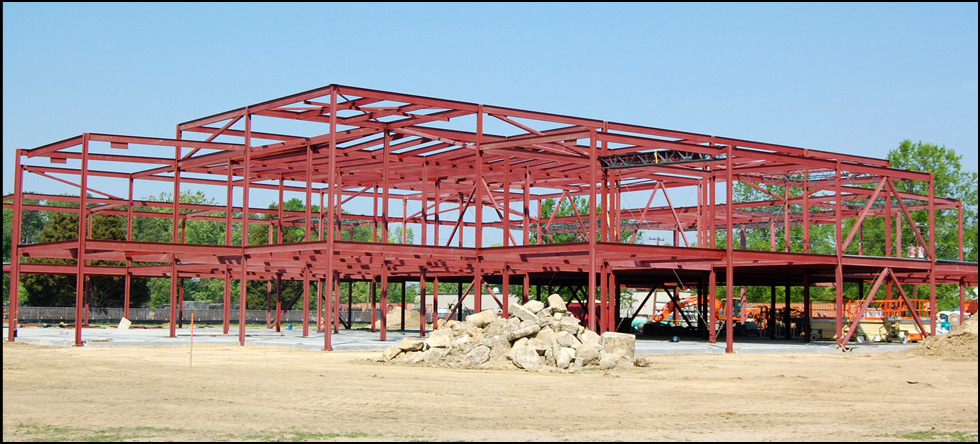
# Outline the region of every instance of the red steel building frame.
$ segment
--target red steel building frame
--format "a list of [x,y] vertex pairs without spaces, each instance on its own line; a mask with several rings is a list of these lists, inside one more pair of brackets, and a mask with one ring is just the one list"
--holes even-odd
[[[230,282],[303,280],[303,336],[309,336],[310,282],[318,282],[318,319],[324,319],[324,350],[329,350],[339,322],[339,282],[357,280],[380,283],[381,308],[387,306],[388,281],[434,283],[433,307],[437,307],[438,282],[460,282],[477,311],[482,311],[480,293],[490,283],[503,283],[502,310],[507,313],[509,283],[522,282],[525,301],[533,284],[583,285],[588,328],[601,332],[617,329],[620,287],[697,287],[712,343],[723,325],[727,352],[733,351],[733,310],[724,310],[725,319],[715,319],[716,285],[725,286],[724,307],[732,307],[735,286],[800,286],[808,303],[810,285],[836,287],[837,341],[845,345],[843,283],[874,282],[862,306],[866,308],[884,282],[890,293],[903,284],[929,284],[931,333],[936,325],[936,284],[960,285],[961,307],[964,286],[977,286],[977,264],[963,262],[962,202],[935,196],[931,174],[893,169],[886,160],[743,140],[332,84],[328,86],[178,124],[174,139],[88,133],[40,147],[17,150],[14,193],[4,197],[4,207],[13,209],[13,238],[20,239],[23,210],[80,212],[77,240],[29,245],[14,241],[11,263],[3,266],[11,278],[9,342],[16,340],[19,278],[23,272],[77,275],[75,344],[81,346],[86,275],[126,276],[127,305],[131,277],[171,278],[170,336],[175,336],[180,278],[225,279],[224,332],[229,333]],[[210,185],[225,188],[224,206],[137,201],[132,194],[135,180],[171,182],[176,197],[184,185]],[[940,260],[935,253],[935,213],[940,210],[959,211],[959,260]],[[885,258],[847,252],[865,221],[872,217],[885,220]],[[171,243],[136,242],[132,238],[133,217],[166,217],[174,226]],[[188,244],[182,228],[188,219],[225,224],[224,245]],[[91,215],[118,214],[127,217],[128,240],[99,240],[91,236]],[[81,190],[76,197],[24,193],[25,173],[56,180]],[[772,244],[767,252],[734,247],[735,228],[746,226],[769,230]],[[590,206],[578,216],[542,217],[540,201],[551,198],[576,204],[571,197],[584,197]],[[809,228],[816,223],[835,226],[836,254],[812,254]],[[674,246],[636,245],[623,234],[625,228],[673,231]],[[248,230],[242,230],[241,245],[232,245],[232,225],[269,225],[270,245],[248,245]],[[391,224],[418,226],[421,239],[414,244],[388,243]],[[903,258],[902,223],[911,225],[915,244],[926,247],[926,259]],[[250,190],[278,190],[280,206],[274,210],[251,207]],[[119,197],[89,186],[91,177],[128,182],[128,197]],[[772,197],[764,201],[736,203],[731,198],[736,181]],[[376,243],[343,241],[344,232],[363,225],[374,227]],[[668,196],[680,189],[695,190],[697,205],[675,208]],[[650,200],[641,208],[623,208],[624,192],[651,191]],[[283,193],[304,193],[305,211],[283,211]],[[895,185],[902,180],[928,183],[928,196],[899,192]],[[585,242],[539,243],[549,235],[563,230],[577,232]],[[239,286],[239,342],[245,344],[246,285]],[[307,237],[300,243],[282,243],[283,226],[303,226]],[[271,128],[283,120],[304,122],[305,134],[289,134]],[[913,210],[929,212],[929,232],[923,233],[910,217]],[[790,232],[795,225],[803,229],[802,251],[792,252]],[[75,259],[74,266],[24,262],[23,258]],[[484,230],[502,229],[502,246],[485,245]],[[351,212],[354,199],[372,201],[372,214]],[[24,199],[72,202],[72,206],[25,205]],[[156,155],[127,155],[124,149],[150,146]],[[783,196],[770,192],[760,184],[783,186]],[[105,260],[126,262],[126,267],[93,264]],[[786,246],[778,252],[776,238],[782,229]],[[651,206],[659,192],[668,205]],[[387,328],[381,316],[380,339],[385,341]],[[467,228],[472,234],[472,247],[463,242]],[[134,208],[169,210],[135,214]],[[506,130],[491,132],[484,127],[491,123]],[[408,215],[408,201],[422,210]],[[427,329],[423,312],[420,335]],[[723,236],[725,248],[714,248]]]

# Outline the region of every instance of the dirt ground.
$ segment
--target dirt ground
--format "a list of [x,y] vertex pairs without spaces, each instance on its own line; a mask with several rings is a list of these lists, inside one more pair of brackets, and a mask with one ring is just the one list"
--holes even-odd
[[264,441],[274,440],[419,441],[873,441],[957,440],[978,441],[978,358],[922,356],[907,352],[871,354],[816,354],[650,355],[651,367],[565,373],[434,368],[378,363],[379,352],[327,352],[277,348],[208,346],[184,347],[99,347],[65,348],[3,343],[3,441],[59,440],[142,441]]

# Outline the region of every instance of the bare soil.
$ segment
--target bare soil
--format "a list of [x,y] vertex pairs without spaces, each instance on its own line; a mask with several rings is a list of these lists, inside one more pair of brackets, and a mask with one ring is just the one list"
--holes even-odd
[[65,348],[3,343],[3,441],[55,440],[146,441],[267,441],[271,440],[428,441],[853,441],[978,440],[978,364],[975,351],[971,358],[895,353],[867,354],[812,354],[650,355],[651,367],[570,373],[451,369],[378,363],[379,352],[327,352],[280,348],[195,346],[192,359],[188,347],[97,347]]

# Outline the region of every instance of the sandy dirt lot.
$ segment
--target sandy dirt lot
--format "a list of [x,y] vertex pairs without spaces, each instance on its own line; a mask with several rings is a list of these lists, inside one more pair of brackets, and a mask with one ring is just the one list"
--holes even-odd
[[704,441],[853,441],[956,440],[978,441],[978,358],[919,356],[909,352],[872,354],[817,354],[651,355],[651,367],[565,373],[435,368],[375,362],[381,352],[324,352],[262,347],[194,347],[192,366],[189,347],[97,347],[63,348],[3,343],[3,440],[202,441],[334,440],[355,441],[636,441],[679,440]]

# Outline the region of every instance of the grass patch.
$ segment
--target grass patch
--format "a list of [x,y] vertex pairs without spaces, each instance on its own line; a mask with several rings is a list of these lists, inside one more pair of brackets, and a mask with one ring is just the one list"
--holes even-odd
[[371,435],[364,433],[351,433],[347,434],[335,433],[293,432],[278,432],[269,434],[243,435],[238,436],[234,435],[226,435],[227,439],[233,441],[255,441],[278,442],[297,442],[314,441],[363,438],[376,437],[380,437],[383,435]]
[[18,440],[37,442],[103,442],[108,441],[143,440],[154,437],[165,439],[170,436],[185,433],[182,429],[159,428],[145,427],[117,427],[102,429],[91,429],[68,427],[42,426],[20,424],[15,426],[14,435],[18,436]]
[[287,431],[279,431],[271,433],[238,435],[224,435],[221,439],[231,441],[255,441],[278,442],[297,442],[347,440],[360,439],[374,441],[409,440],[415,442],[427,442],[432,440],[422,437],[416,436],[373,434],[356,432],[354,433],[326,433],[289,430]]
[[418,436],[359,433],[328,433],[312,432],[290,429],[258,434],[222,434],[208,438],[208,433],[194,433],[184,429],[144,427],[116,427],[101,429],[19,424],[12,431],[4,430],[14,441],[33,442],[110,442],[133,441],[168,441],[181,440],[188,436],[204,437],[214,441],[233,441],[298,442],[321,441],[346,441],[351,440],[384,441],[398,440],[427,441],[431,440]]
[[928,441],[951,442],[978,442],[978,433],[952,432],[936,432],[931,431],[927,432],[913,432],[895,435],[889,435],[896,438],[916,441]]

